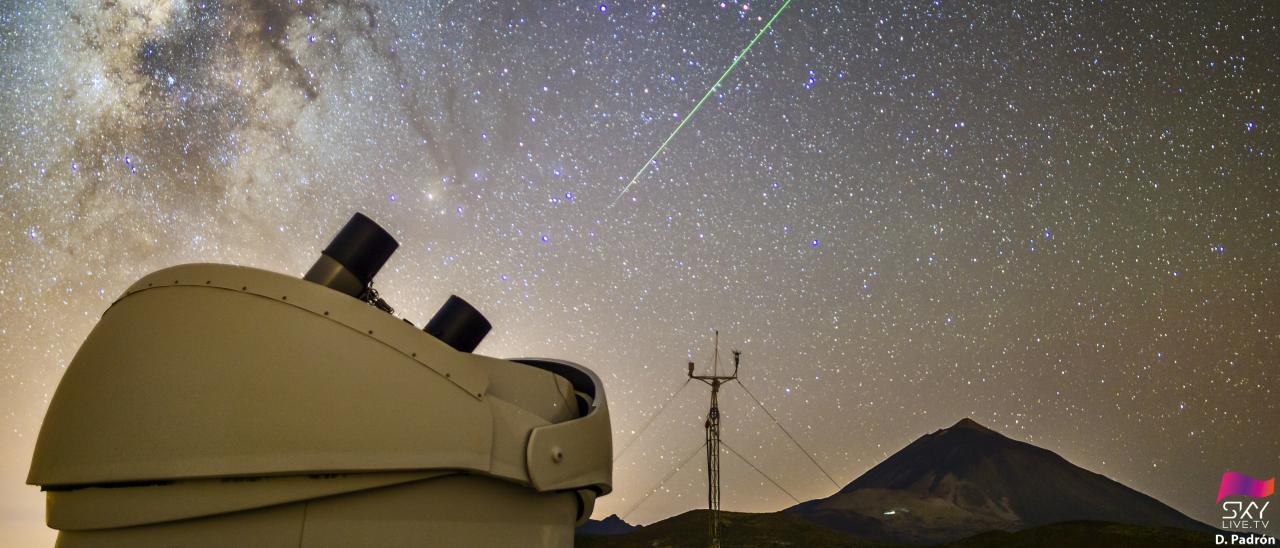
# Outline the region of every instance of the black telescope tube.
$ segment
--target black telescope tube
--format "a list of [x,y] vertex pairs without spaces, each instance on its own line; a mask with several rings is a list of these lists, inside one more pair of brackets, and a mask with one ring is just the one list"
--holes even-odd
[[481,313],[460,297],[452,295],[425,326],[424,331],[459,351],[470,353],[477,347],[491,329],[491,324]]
[[[359,299],[365,299],[372,279],[398,247],[396,240],[386,231],[367,217],[357,211],[322,252],[320,257],[302,278]],[[390,313],[390,307],[373,295],[371,302]]]
[[339,263],[359,279],[362,285],[367,285],[399,246],[398,242],[385,230],[376,223],[361,213],[356,212],[322,252]]

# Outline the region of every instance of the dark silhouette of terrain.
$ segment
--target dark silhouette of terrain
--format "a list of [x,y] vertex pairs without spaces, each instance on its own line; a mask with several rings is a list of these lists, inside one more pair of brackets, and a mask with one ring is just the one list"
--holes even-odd
[[[797,517],[780,513],[758,514],[721,511],[722,545],[728,547],[811,547],[856,548],[881,545],[854,539],[842,533]],[[579,548],[656,548],[660,547],[683,548],[705,548],[707,544],[708,515],[706,510],[694,510],[645,526],[636,528],[630,533],[622,535],[585,535],[580,532],[574,545]]]
[[803,503],[784,511],[861,538],[898,543],[937,543],[954,541],[987,531],[1016,531],[1054,523],[1074,521],[1110,522],[1211,532],[1215,530],[1146,495],[1107,478],[1074,465],[1053,452],[1003,436],[967,418],[948,428],[921,437],[829,497]]
[[615,514],[612,514],[601,520],[588,519],[587,522],[577,527],[575,531],[575,535],[595,535],[599,536],[618,535],[629,533],[633,531],[636,527],[624,521]]
[[1157,527],[1105,522],[1077,521],[1050,524],[1014,532],[990,531],[945,546],[957,548],[1003,548],[1026,547],[1081,548],[1140,548],[1185,548],[1210,546],[1214,544],[1213,533],[1170,527]]
[[[1049,524],[1016,532],[990,531],[940,546],[958,548],[1187,548],[1213,546],[1213,534],[1176,528],[1084,521]],[[882,548],[902,545],[861,540],[784,513],[757,514],[722,512],[722,532],[723,546],[737,548],[823,547],[828,548]],[[581,548],[705,548],[707,544],[707,516],[705,510],[695,510],[666,519],[622,535],[587,535],[579,531],[575,545]]]
[[[787,546],[859,547],[910,544],[942,545],[969,548],[1028,546],[1211,546],[1215,530],[1138,491],[1074,465],[1053,452],[1006,437],[966,418],[948,428],[920,437],[828,498],[812,500],[770,515],[722,512],[722,535],[725,546],[764,547]],[[605,536],[579,528],[578,546],[643,547],[706,546],[707,511],[698,509],[620,534]]]

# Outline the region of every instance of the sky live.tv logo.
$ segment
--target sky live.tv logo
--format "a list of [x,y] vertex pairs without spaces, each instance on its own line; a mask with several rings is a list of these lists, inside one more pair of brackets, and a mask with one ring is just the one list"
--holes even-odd
[[1274,494],[1275,477],[1264,480],[1254,478],[1239,472],[1227,471],[1222,476],[1216,501],[1220,504],[1224,513],[1222,517],[1222,528],[1232,530],[1257,531],[1268,529],[1269,521],[1265,519],[1265,513],[1271,501],[1257,501],[1223,500],[1229,497],[1246,497],[1256,499],[1266,498]]

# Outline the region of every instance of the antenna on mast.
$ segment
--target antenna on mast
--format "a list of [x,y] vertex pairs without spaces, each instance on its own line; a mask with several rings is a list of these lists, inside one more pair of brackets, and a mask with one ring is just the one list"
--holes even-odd
[[711,387],[710,405],[705,424],[706,434],[708,489],[708,508],[709,512],[708,529],[709,547],[720,548],[719,512],[720,508],[720,467],[719,463],[720,439],[720,416],[718,408],[718,393],[721,385],[737,378],[741,352],[733,349],[734,365],[733,375],[718,375],[718,329],[715,333],[711,375],[695,375],[695,365],[693,361],[688,362],[688,374],[690,378],[698,380]]

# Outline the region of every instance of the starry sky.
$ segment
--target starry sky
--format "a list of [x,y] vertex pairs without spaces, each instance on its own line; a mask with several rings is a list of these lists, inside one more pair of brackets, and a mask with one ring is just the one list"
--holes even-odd
[[[16,0],[0,8],[0,355],[0,539],[44,542],[42,494],[23,483],[40,421],[60,375],[100,314],[134,279],[159,268],[187,262],[227,262],[301,275],[352,211],[361,210],[389,229],[403,243],[375,283],[397,312],[421,325],[452,292],[466,297],[496,325],[479,353],[561,357],[592,367],[606,381],[618,448],[634,443],[615,465],[615,491],[596,510],[645,524],[706,502],[700,458],[653,487],[701,443],[706,387],[687,385],[644,433],[640,428],[684,381],[686,360],[709,363],[712,329],[720,329],[723,349],[742,349],[742,381],[841,485],[916,438],[966,416],[1141,490],[1199,519],[1213,521],[1217,480],[1227,468],[1269,478],[1280,459],[1275,387],[1280,371],[1280,203],[1277,180],[1280,14],[1275,3],[793,2],[618,205],[609,203],[782,2],[657,2],[367,3],[363,0],[120,0],[113,2]],[[792,493],[784,493],[731,454],[723,456],[725,509],[768,512],[836,490],[736,384],[723,391],[724,441]]]

